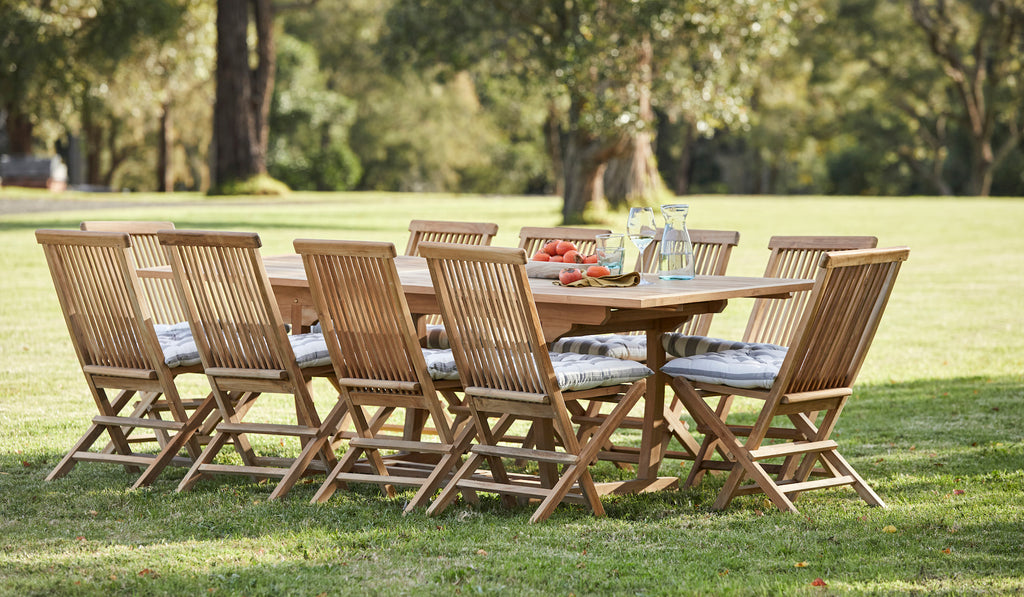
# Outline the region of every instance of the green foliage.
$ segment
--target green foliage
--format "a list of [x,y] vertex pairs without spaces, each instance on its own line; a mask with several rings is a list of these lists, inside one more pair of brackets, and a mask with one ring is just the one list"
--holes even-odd
[[272,134],[268,150],[268,173],[297,190],[347,190],[353,188],[362,176],[362,166],[348,143],[349,130],[355,117],[355,104],[342,95],[329,89],[327,79],[320,69],[314,48],[285,33],[277,39],[277,75],[269,122]]
[[[816,61],[822,98],[833,112],[839,136],[855,139],[873,163],[867,165],[877,173],[897,174],[895,188],[865,188],[866,193],[917,192],[972,194],[987,192],[982,179],[1003,167],[1010,154],[1021,153],[1022,119],[1020,46],[1024,39],[1024,8],[1019,1],[971,2],[936,2],[929,0],[896,3],[873,0],[842,1],[824,25],[807,38],[808,54]],[[1001,194],[1021,194],[1021,186],[996,189]],[[850,182],[840,181],[837,187],[850,187]],[[984,154],[990,154],[991,163],[984,163]],[[829,144],[828,134],[819,136]]]

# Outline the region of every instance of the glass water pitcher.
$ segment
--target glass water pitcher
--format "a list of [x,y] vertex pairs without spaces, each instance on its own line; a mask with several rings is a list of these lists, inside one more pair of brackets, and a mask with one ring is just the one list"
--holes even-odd
[[665,223],[660,249],[658,273],[659,278],[666,280],[686,280],[693,279],[695,274],[695,262],[692,244],[686,225],[686,219],[688,212],[689,206],[685,204],[669,204],[661,207]]

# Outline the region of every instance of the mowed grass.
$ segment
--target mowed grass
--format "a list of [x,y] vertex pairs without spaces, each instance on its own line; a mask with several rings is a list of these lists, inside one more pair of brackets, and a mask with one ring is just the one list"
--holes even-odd
[[[356,486],[317,506],[308,504],[319,479],[297,486],[282,503],[267,503],[271,486],[229,476],[202,482],[190,493],[173,492],[184,470],[168,468],[151,489],[128,491],[133,476],[114,466],[81,464],[63,479],[48,483],[42,479],[81,433],[96,409],[87,394],[34,232],[42,227],[75,228],[82,219],[169,219],[184,227],[259,231],[266,255],[291,252],[294,237],[390,240],[403,251],[412,218],[493,221],[501,225],[496,244],[514,245],[522,225],[557,225],[558,199],[395,194],[298,194],[285,200],[229,199],[210,201],[196,195],[90,196],[65,193],[71,210],[0,215],[0,363],[0,595],[283,595],[562,595],[1019,594],[1024,592],[1024,239],[1024,201],[1007,199],[754,197],[688,197],[691,228],[739,229],[742,237],[729,269],[736,275],[761,275],[772,234],[874,234],[882,246],[907,245],[912,248],[852,399],[834,435],[845,455],[888,503],[888,509],[868,508],[847,487],[801,495],[798,515],[778,514],[756,496],[741,498],[723,513],[709,511],[723,478],[714,475],[692,490],[604,499],[608,516],[596,519],[580,506],[561,506],[547,523],[529,526],[530,507],[507,511],[488,495],[477,508],[458,503],[438,518],[400,514],[409,492],[388,500],[373,486]],[[739,337],[750,303],[734,300],[712,325],[715,336]],[[32,202],[48,196],[3,190],[0,200]],[[130,201],[130,205],[106,210],[83,209],[93,200]],[[602,464],[594,472],[598,480],[622,477],[624,473]],[[264,417],[287,413],[287,402],[273,398]],[[689,464],[669,461],[662,473],[685,475]],[[263,449],[291,455],[296,447],[262,442]],[[608,213],[607,226],[621,231],[624,213]],[[204,390],[202,377],[183,384],[192,394]],[[327,409],[333,396],[323,388],[317,399]],[[622,431],[619,441],[636,442],[636,435]],[[752,416],[755,405],[743,404],[740,415]]]

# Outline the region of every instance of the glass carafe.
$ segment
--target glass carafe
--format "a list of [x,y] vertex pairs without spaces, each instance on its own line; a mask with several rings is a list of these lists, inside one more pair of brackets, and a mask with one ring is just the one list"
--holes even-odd
[[686,225],[686,219],[688,212],[689,206],[685,204],[669,204],[661,207],[665,223],[660,249],[658,273],[659,278],[667,280],[686,280],[693,279],[695,274],[695,262],[692,245]]

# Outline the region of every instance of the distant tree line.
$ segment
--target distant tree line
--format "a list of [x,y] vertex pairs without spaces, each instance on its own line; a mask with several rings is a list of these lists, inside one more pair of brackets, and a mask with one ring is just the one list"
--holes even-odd
[[138,190],[223,189],[226,182],[266,173],[294,189],[440,191],[505,194],[558,193],[564,197],[564,221],[579,221],[593,204],[655,201],[667,193],[1024,195],[1024,0],[744,0],[487,0],[6,0],[0,4],[0,154],[54,153],[78,142],[83,156],[85,183]]

